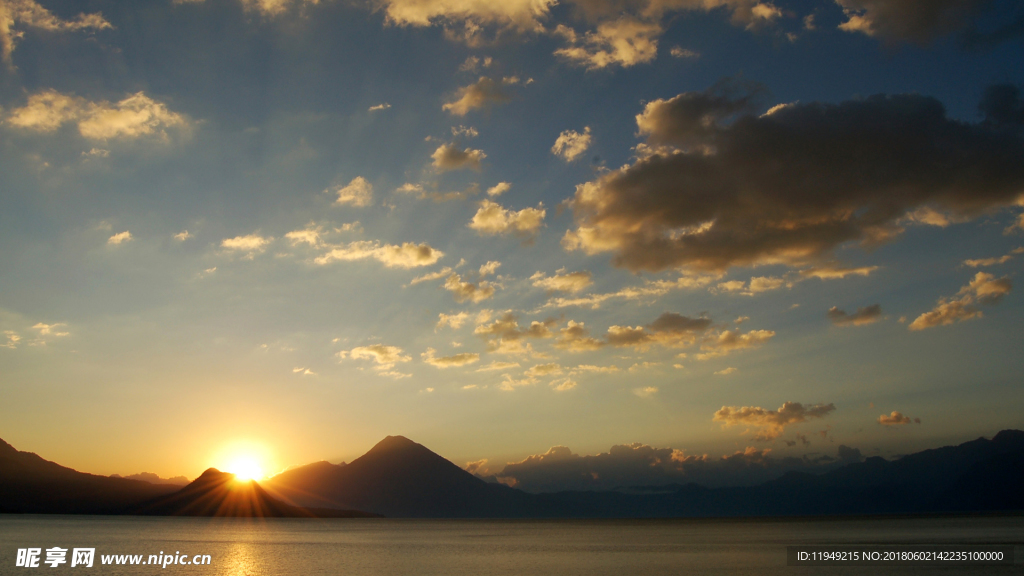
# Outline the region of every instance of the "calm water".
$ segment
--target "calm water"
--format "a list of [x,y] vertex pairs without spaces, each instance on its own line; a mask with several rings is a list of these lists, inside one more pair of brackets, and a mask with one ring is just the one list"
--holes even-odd
[[[803,574],[1024,574],[1024,517],[768,521],[690,520],[666,521],[530,521],[339,519],[325,520],[277,519],[270,520],[0,515],[0,574],[100,574],[305,575],[316,574],[363,575],[599,575],[632,576],[668,574],[788,575]],[[875,544],[999,543],[1016,545],[1017,566],[973,568],[815,568],[786,566],[786,545]],[[17,548],[96,547],[94,567],[70,567],[70,551],[67,564],[55,568],[41,562],[38,569],[15,568]],[[206,566],[101,566],[100,555],[127,554],[171,554],[178,552],[189,555],[210,554],[213,563]]]

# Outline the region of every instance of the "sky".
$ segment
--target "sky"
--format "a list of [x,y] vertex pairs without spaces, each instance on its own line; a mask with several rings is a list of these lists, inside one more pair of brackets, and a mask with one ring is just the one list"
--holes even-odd
[[[351,461],[387,435],[404,435],[480,475],[523,486],[556,488],[609,475],[629,484],[657,465],[664,479],[697,478],[695,462],[721,471],[707,482],[759,478],[788,466],[832,465],[874,455],[890,457],[1024,427],[1024,322],[1019,287],[1024,242],[1024,7],[1011,0],[345,0],[0,0],[0,439],[86,473],[197,477],[205,468],[248,456],[268,473],[318,460]],[[758,474],[728,476],[733,461]],[[568,461],[574,472],[544,472]]]

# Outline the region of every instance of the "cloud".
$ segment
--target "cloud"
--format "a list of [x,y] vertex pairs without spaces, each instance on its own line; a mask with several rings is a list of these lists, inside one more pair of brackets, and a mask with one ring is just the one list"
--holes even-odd
[[459,88],[456,94],[456,99],[442,105],[442,109],[458,116],[464,116],[472,110],[489,107],[493,105],[505,103],[511,100],[511,96],[504,90],[504,85],[516,83],[511,80],[499,82],[487,77],[480,77],[476,83]]
[[468,226],[482,235],[496,235],[510,233],[528,237],[536,234],[542,225],[546,212],[541,202],[537,208],[527,208],[517,211],[507,209],[495,202],[485,199],[480,202],[478,210],[470,222]]
[[617,19],[601,23],[594,31],[588,31],[581,37],[573,30],[563,25],[557,26],[555,33],[562,36],[569,45],[553,52],[558,56],[573,64],[594,70],[616,65],[626,67],[650,62],[657,57],[658,38],[664,30],[658,22],[642,20],[628,16],[624,16]]
[[375,258],[389,268],[409,268],[433,265],[444,256],[444,253],[431,247],[427,243],[418,244],[406,242],[400,245],[382,244],[376,241],[356,241],[345,245],[333,246],[331,250],[313,260],[315,264],[324,265],[337,261],[351,261]]
[[0,57],[6,64],[11,65],[11,57],[18,40],[25,34],[20,28],[31,28],[51,32],[66,32],[92,29],[99,30],[114,28],[99,12],[90,14],[80,13],[75,20],[65,20],[58,17],[34,0],[0,0]]
[[641,398],[649,398],[655,394],[660,390],[656,387],[652,386],[645,387],[635,388],[632,391],[635,395]]
[[492,197],[496,197],[511,189],[511,185],[509,182],[500,182],[494,186],[489,188],[486,192],[488,196]]
[[724,406],[714,413],[713,421],[722,422],[727,427],[742,425],[761,429],[754,438],[758,440],[772,440],[781,435],[786,427],[795,424],[803,423],[810,419],[821,419],[836,409],[834,404],[818,404],[805,406],[798,402],[786,402],[777,410],[769,410],[758,407],[746,406],[742,407]]
[[875,304],[870,306],[859,308],[854,314],[849,314],[835,306],[829,309],[827,316],[834,325],[841,326],[851,325],[856,326],[871,324],[881,319],[882,310],[880,304]]
[[485,277],[489,275],[493,275],[501,265],[501,262],[497,261],[489,261],[479,267],[478,273],[481,278]]
[[533,378],[534,377],[544,376],[561,375],[563,372],[562,367],[556,363],[548,363],[536,365],[524,372],[525,376]]
[[154,136],[165,141],[168,137],[167,128],[188,129],[192,123],[183,115],[170,111],[165,104],[155,101],[141,92],[128,96],[115,104],[107,101],[89,102],[82,98],[63,94],[53,90],[47,90],[29,96],[26,106],[12,110],[4,122],[19,128],[45,133],[52,133],[66,123],[75,122],[81,136],[90,140],[135,139],[145,136]]
[[723,356],[735,351],[759,347],[775,336],[775,332],[767,330],[753,330],[743,334],[738,331],[725,330],[705,340],[700,347],[702,353],[697,355],[697,360],[705,360],[716,357]]
[[518,367],[521,365],[518,363],[499,361],[492,361],[492,362],[477,369],[476,372],[500,371]]
[[727,368],[714,372],[715,375],[721,375],[723,376],[732,374],[738,371],[738,369],[734,367],[727,367]]
[[178,241],[184,241],[194,236],[187,230],[183,230],[183,231],[173,235],[173,238]]
[[6,340],[4,343],[0,344],[0,348],[4,348],[13,349],[17,348],[18,344],[21,340],[21,336],[14,331],[9,330],[5,330],[3,333]]
[[365,178],[358,176],[353,179],[346,185],[334,191],[337,196],[335,204],[343,205],[347,204],[358,207],[365,207],[372,204],[373,191],[373,187]]
[[477,171],[481,169],[481,162],[487,155],[481,150],[475,150],[470,148],[460,149],[455,143],[450,144],[443,144],[432,153],[433,165],[437,171],[441,172],[468,168]]
[[368,110],[369,112],[382,111],[391,108],[390,104],[386,102],[371,106]]
[[840,244],[856,243],[869,247],[892,240],[902,232],[897,223],[909,212],[926,205],[965,220],[1014,203],[1024,188],[1024,137],[998,128],[986,121],[973,125],[948,118],[938,100],[914,94],[873,96],[834,104],[795,103],[766,116],[757,116],[755,106],[764,92],[760,86],[728,79],[703,92],[692,92],[648,103],[637,119],[639,131],[647,136],[647,145],[670,149],[670,153],[654,153],[578,186],[570,203],[577,227],[567,232],[562,246],[590,254],[613,252],[613,264],[635,271],[680,268],[722,271],[733,266],[783,264],[792,266],[821,265]]
[[543,27],[539,20],[547,14],[550,7],[555,4],[555,0],[507,0],[500,2],[482,2],[478,0],[382,0],[382,5],[388,22],[401,26],[427,26],[438,23],[448,26],[456,22],[462,22],[465,29],[470,31],[486,25],[494,25],[504,28],[525,31],[538,30]]
[[[411,357],[402,354],[403,350],[399,347],[379,344],[364,346],[354,348],[349,351],[342,351],[337,354],[339,358],[366,359],[372,360],[377,365],[377,369],[383,371],[389,371],[397,363],[403,363],[411,361]],[[402,377],[399,373],[386,373],[386,375]]]
[[449,314],[439,313],[439,319],[434,329],[439,329],[448,326],[454,329],[460,328],[469,318],[469,314],[465,312],[461,312],[454,314]]
[[445,368],[465,366],[479,361],[480,355],[476,353],[462,353],[444,357],[435,357],[435,350],[432,348],[428,348],[421,356],[424,362],[438,368]]
[[686,59],[696,59],[700,57],[700,53],[695,51],[683,48],[679,46],[673,46],[670,50],[670,55],[675,58]]
[[1014,258],[1013,254],[1007,254],[1000,257],[996,257],[980,259],[972,259],[964,260],[963,265],[974,268],[981,267],[985,267],[1003,264]]
[[606,366],[586,365],[579,365],[569,371],[569,375],[573,375],[585,373],[613,373],[621,371],[617,366],[613,365]]
[[873,272],[877,270],[879,266],[854,267],[845,267],[834,264],[829,264],[815,267],[799,271],[802,277],[809,278],[815,277],[822,280],[841,279],[851,275],[868,276]]
[[561,379],[552,381],[549,385],[557,392],[562,392],[570,390],[576,387],[578,383],[570,378],[565,378]]
[[554,298],[545,303],[544,308],[577,306],[588,307],[592,309],[598,309],[605,303],[611,300],[621,299],[638,302],[648,299],[653,300],[676,289],[690,289],[704,287],[715,280],[715,276],[683,276],[675,280],[645,281],[644,285],[623,288],[615,292],[588,295],[580,297],[567,298],[563,297]]
[[570,320],[565,328],[560,331],[560,336],[554,346],[573,352],[596,350],[605,346],[630,347],[644,349],[652,345],[659,345],[667,347],[683,347],[693,344],[699,336],[711,326],[711,319],[705,317],[691,318],[666,311],[653,322],[645,327],[638,326],[634,327],[613,325],[609,327],[604,338],[600,340],[590,337],[584,324]]
[[535,385],[538,381],[534,378],[528,377],[517,379],[508,374],[503,374],[502,377],[503,378],[502,382],[498,384],[498,389],[505,391],[514,391],[516,388]]
[[551,149],[552,153],[557,156],[561,156],[566,162],[572,162],[584,154],[591,144],[592,140],[589,127],[585,127],[583,134],[572,130],[568,130],[561,132]]
[[1003,297],[1011,291],[1012,284],[1008,277],[996,279],[993,275],[982,272],[978,272],[968,285],[961,288],[956,297],[940,299],[935,308],[917,317],[909,326],[910,330],[915,331],[954,323],[975,318],[981,318],[984,314],[974,305],[977,303],[991,305],[1000,302]]
[[416,195],[418,199],[429,199],[437,203],[466,199],[479,193],[479,185],[475,183],[470,184],[466,189],[459,191],[445,192],[431,191],[427,192],[421,184],[407,183],[396,189],[396,192]]
[[464,282],[459,274],[451,274],[446,280],[443,286],[446,290],[452,292],[456,302],[460,302],[470,301],[475,303],[490,299],[495,294],[495,285],[489,282],[483,281],[478,283]]
[[888,42],[906,41],[926,45],[940,37],[970,28],[976,18],[992,5],[991,0],[931,0],[924,2],[913,0],[835,0],[843,9],[848,20],[839,25],[839,29],[849,32],[876,36]]
[[484,471],[484,467],[488,462],[487,458],[473,462],[469,462],[465,465],[464,470],[470,473],[475,475]]
[[409,285],[412,286],[423,282],[437,280],[448,276],[454,271],[449,267],[445,267],[440,270],[435,272],[429,273],[416,277],[410,281]]
[[108,238],[107,244],[112,245],[118,245],[123,243],[128,242],[134,239],[130,232],[128,230],[115,234]]
[[553,338],[554,336],[549,327],[554,324],[555,320],[550,319],[543,322],[533,320],[528,327],[520,327],[515,314],[508,312],[492,322],[488,323],[481,323],[474,329],[474,334],[483,337],[494,337],[506,342],[510,342],[528,338],[537,339]]
[[538,271],[530,277],[533,286],[550,291],[559,291],[572,293],[576,293],[588,287],[593,284],[592,275],[589,271],[580,271],[564,273],[564,269],[557,271],[554,276],[548,277],[542,272]]
[[236,253],[247,253],[246,257],[251,259],[257,254],[264,252],[269,244],[273,241],[273,237],[263,237],[255,233],[250,235],[239,236],[222,240],[221,246],[224,250]]
[[714,291],[721,292],[737,292],[743,295],[752,296],[764,292],[775,290],[784,287],[791,287],[793,283],[787,282],[784,278],[774,277],[753,277],[747,282],[736,280],[719,283]]
[[920,424],[920,418],[911,418],[898,411],[893,411],[888,415],[881,415],[877,420],[879,424],[887,426],[896,426],[909,424],[912,422]]

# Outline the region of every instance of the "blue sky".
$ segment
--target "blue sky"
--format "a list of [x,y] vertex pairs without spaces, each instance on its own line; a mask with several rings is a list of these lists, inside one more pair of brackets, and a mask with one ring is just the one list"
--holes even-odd
[[497,5],[469,0],[204,0],[139,3],[0,0],[0,246],[0,368],[2,439],[77,469],[104,474],[146,471],[191,477],[243,450],[254,453],[269,471],[320,459],[352,459],[385,435],[402,434],[485,473],[562,445],[583,456],[634,443],[719,457],[749,450],[774,458],[835,457],[838,445],[889,456],[1021,427],[1022,306],[1016,292],[1024,242],[1024,123],[1021,7],[1008,1],[808,0],[524,0]]

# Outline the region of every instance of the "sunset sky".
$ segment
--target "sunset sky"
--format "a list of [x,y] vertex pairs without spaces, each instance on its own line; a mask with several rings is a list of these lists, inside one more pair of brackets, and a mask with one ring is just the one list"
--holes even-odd
[[282,0],[0,0],[0,439],[85,472],[193,477],[244,452],[268,471],[319,460],[352,460],[386,435],[402,434],[483,475],[544,452],[551,458],[608,453],[612,446],[672,448],[678,456],[836,457],[840,444],[870,455],[892,456],[1024,427],[1024,303],[1019,295],[1024,248],[1024,5],[1012,0]]

